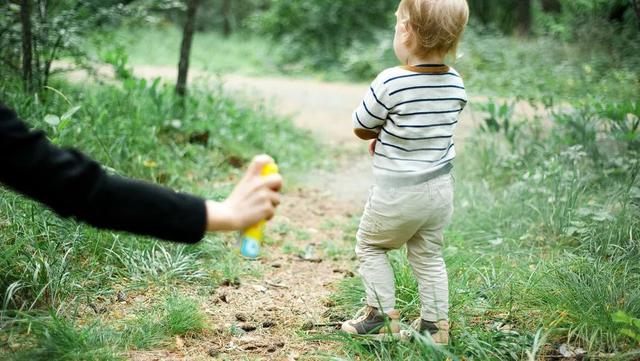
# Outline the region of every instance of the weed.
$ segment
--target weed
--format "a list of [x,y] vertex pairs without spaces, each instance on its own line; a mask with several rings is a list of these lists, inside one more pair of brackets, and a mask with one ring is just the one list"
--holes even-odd
[[182,297],[172,296],[166,301],[166,314],[164,318],[164,325],[171,335],[182,335],[198,333],[206,328],[206,316],[200,311],[197,303],[191,299]]

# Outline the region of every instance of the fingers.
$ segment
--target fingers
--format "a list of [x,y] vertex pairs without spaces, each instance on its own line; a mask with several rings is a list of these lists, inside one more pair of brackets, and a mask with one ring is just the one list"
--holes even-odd
[[266,176],[262,178],[263,185],[272,190],[276,192],[280,191],[283,185],[283,179],[281,175],[279,174],[274,174],[272,175]]
[[265,154],[259,155],[254,157],[250,164],[248,169],[247,174],[253,176],[258,176],[261,174],[262,170],[267,164],[274,163],[273,158]]

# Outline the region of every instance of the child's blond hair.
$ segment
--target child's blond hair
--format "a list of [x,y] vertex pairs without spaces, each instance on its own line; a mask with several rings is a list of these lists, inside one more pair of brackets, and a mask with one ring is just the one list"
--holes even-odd
[[414,34],[414,38],[416,42],[416,51],[418,56],[427,56],[435,53],[441,55],[451,54],[455,56],[458,45],[469,17],[469,8],[466,0],[402,0],[399,7],[399,15],[402,17],[410,31]]

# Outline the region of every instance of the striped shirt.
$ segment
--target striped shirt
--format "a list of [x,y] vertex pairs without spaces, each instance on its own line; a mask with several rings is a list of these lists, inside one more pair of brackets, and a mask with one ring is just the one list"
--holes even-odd
[[422,65],[390,68],[380,73],[371,85],[359,107],[353,113],[354,128],[367,130],[378,134],[373,161],[373,172],[376,185],[400,186],[420,184],[450,171],[456,154],[453,141],[453,133],[460,114],[468,101],[462,78],[454,69],[444,65]]

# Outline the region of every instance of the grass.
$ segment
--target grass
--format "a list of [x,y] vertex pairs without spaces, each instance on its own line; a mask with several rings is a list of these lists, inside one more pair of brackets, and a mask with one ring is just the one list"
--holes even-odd
[[[626,321],[640,317],[640,256],[637,251],[640,229],[639,179],[637,133],[621,137],[610,124],[617,122],[617,116],[574,109],[556,112],[550,115],[555,121],[551,132],[538,132],[536,122],[525,122],[513,138],[495,129],[477,134],[474,142],[464,148],[475,152],[462,152],[457,161],[456,212],[453,223],[447,232],[447,244],[444,253],[449,273],[451,307],[452,341],[447,349],[439,349],[422,340],[414,343],[364,343],[359,339],[332,335],[319,338],[340,342],[344,348],[344,360],[418,360],[429,354],[432,359],[529,360],[558,355],[558,347],[564,343],[584,348],[592,359],[613,354],[615,359],[633,359],[640,349],[639,341],[616,319],[619,312]],[[403,251],[390,252],[397,285],[397,306],[407,324],[419,315],[419,302],[416,283]],[[364,294],[360,278],[344,280],[331,301],[336,304],[329,317],[338,321],[350,317],[361,304]],[[577,129],[566,118],[578,120],[588,114],[595,121],[594,128],[598,135],[585,142],[585,128]],[[616,156],[600,157],[594,151],[608,141],[616,143]]]
[[170,335],[183,335],[199,333],[206,328],[206,317],[199,309],[197,304],[194,300],[182,298],[178,296],[173,296],[167,300],[166,309],[166,315],[164,321],[165,327]]
[[[463,75],[470,93],[485,96],[519,97],[526,99],[584,99],[586,89],[598,89],[592,94],[618,101],[635,99],[640,83],[638,56],[640,49],[627,45],[623,50],[578,43],[566,43],[550,37],[538,37],[530,39],[512,38],[470,27],[463,40],[455,66]],[[303,58],[299,64],[281,64],[277,53],[287,51],[258,36],[239,33],[227,39],[216,33],[198,33],[195,38],[192,60],[194,67],[217,73],[237,73],[262,76],[266,75],[313,76],[331,80],[351,80],[370,82],[382,69],[398,65],[392,50],[392,32],[375,37],[371,43],[357,44],[345,51],[343,56],[328,68],[310,69]],[[124,29],[115,36],[122,43],[133,64],[167,65],[174,66],[177,61],[170,60],[178,53],[181,36],[180,31],[170,25],[151,29]],[[612,56],[617,60],[612,69]]]
[[[263,76],[275,73],[280,73],[280,67],[274,63],[271,45],[260,38],[241,34],[234,34],[227,38],[216,32],[209,32],[195,34],[190,61],[191,66],[196,69],[205,70],[215,74],[234,73]],[[109,58],[120,53],[127,56],[132,65],[177,66],[179,53],[182,37],[182,30],[170,25],[147,28],[124,28],[106,36],[102,34],[93,38],[101,50],[95,50],[97,56]]]
[[[0,266],[0,358],[21,359],[69,359],[106,360],[121,359],[128,350],[159,347],[174,335],[204,335],[207,331],[204,317],[196,301],[176,296],[176,290],[188,287],[194,294],[207,295],[224,280],[256,275],[261,272],[260,264],[243,262],[235,251],[235,238],[231,235],[211,235],[195,246],[177,245],[121,233],[99,231],[71,220],[64,220],[42,206],[5,190],[0,190],[0,235],[3,245]],[[26,97],[10,80],[0,83],[1,98],[32,125],[47,132],[53,143],[80,149],[99,161],[112,172],[145,180],[212,199],[221,199],[226,196],[254,154],[269,153],[275,157],[284,175],[314,167],[320,148],[306,132],[295,128],[289,120],[277,117],[264,107],[240,105],[216,89],[194,85],[182,108],[173,94],[173,89],[156,81],[152,82],[130,78],[113,85],[86,84],[77,85],[55,80],[51,90],[34,97]],[[119,290],[131,295],[142,294],[148,299],[145,304],[119,311],[115,300]],[[58,115],[63,121],[54,126],[43,121],[47,115]],[[97,310],[104,307],[106,311],[91,311],[90,304]]]

